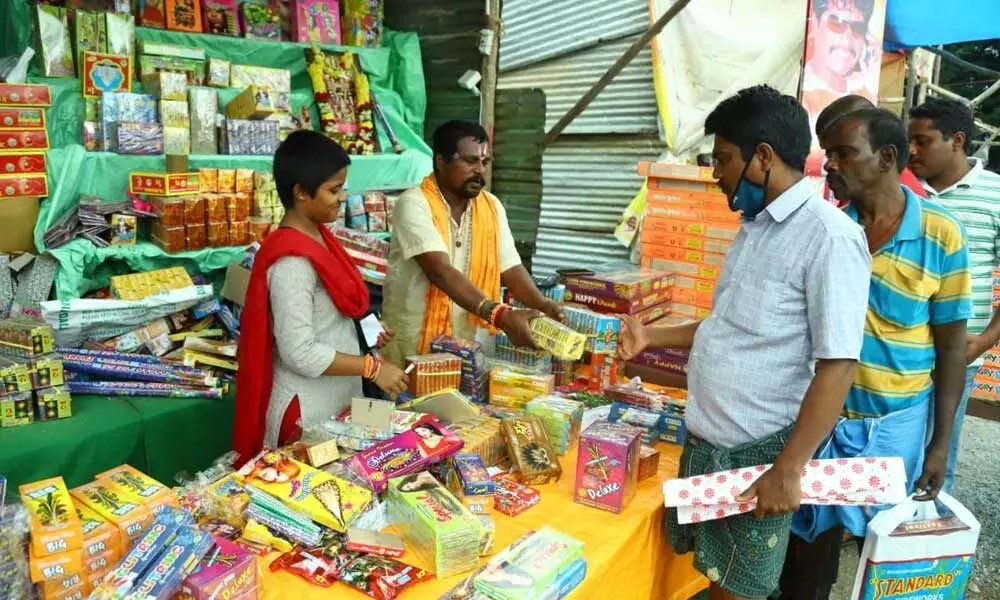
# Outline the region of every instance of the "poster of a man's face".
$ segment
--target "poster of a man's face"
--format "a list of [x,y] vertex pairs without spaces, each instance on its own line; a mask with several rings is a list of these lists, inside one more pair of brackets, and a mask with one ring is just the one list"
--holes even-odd
[[[820,113],[833,101],[845,95],[856,94],[867,98],[877,105],[882,43],[887,0],[810,0],[807,24],[805,58],[801,84],[800,100],[810,116],[810,124],[813,129]],[[807,175],[816,176],[822,175],[822,155],[819,150],[818,140],[814,140],[813,149],[807,164]]]

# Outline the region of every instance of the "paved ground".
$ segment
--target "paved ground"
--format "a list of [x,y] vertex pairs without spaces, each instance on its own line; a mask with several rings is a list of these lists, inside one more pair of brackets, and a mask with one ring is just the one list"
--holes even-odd
[[[1000,599],[1000,459],[1000,423],[967,416],[963,429],[962,444],[954,494],[979,519],[982,528],[973,576],[973,581],[968,598],[987,600]],[[837,586],[831,596],[832,600],[848,600],[858,564],[858,553],[854,544],[847,544],[842,555],[840,576]]]

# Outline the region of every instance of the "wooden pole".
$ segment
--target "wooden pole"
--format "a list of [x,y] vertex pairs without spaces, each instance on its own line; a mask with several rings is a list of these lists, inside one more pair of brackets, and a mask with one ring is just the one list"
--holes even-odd
[[675,16],[689,4],[691,0],[677,0],[646,32],[629,47],[626,51],[608,70],[552,128],[546,135],[543,141],[544,145],[549,145],[557,139],[571,122],[582,113],[596,97],[638,54]]
[[[494,144],[496,94],[498,82],[498,59],[501,31],[501,0],[487,0],[487,27],[493,33],[488,55],[484,55],[482,64],[481,101],[481,121],[489,136],[489,141],[491,152]],[[485,177],[488,188],[492,186],[492,161],[486,167]]]

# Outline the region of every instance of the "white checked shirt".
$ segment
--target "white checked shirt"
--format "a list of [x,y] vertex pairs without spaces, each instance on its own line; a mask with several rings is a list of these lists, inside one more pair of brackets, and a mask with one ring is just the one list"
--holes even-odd
[[814,375],[815,360],[860,358],[871,273],[871,260],[862,229],[844,213],[817,195],[814,183],[804,178],[768,205],[752,222],[745,222],[727,257],[715,291],[713,312],[698,328],[689,360],[687,426],[691,434],[717,447],[729,449],[767,437],[791,425],[797,418],[804,395]]

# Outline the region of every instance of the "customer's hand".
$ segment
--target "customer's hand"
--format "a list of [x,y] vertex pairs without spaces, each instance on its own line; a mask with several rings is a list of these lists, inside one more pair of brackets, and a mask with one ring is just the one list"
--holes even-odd
[[497,324],[498,328],[505,332],[512,343],[519,347],[538,348],[534,341],[530,327],[530,321],[542,315],[537,311],[526,309],[511,309],[505,311],[501,316]]
[[746,502],[756,499],[755,516],[759,519],[767,516],[785,514],[797,511],[801,501],[801,469],[782,468],[776,466],[767,471],[747,490],[741,495],[736,498],[736,502]]
[[618,358],[624,361],[629,361],[647,348],[649,344],[649,335],[646,326],[633,317],[627,316],[623,316],[618,345]]
[[383,362],[374,381],[377,386],[391,396],[395,396],[405,391],[408,386],[408,375],[391,363],[387,362]]
[[929,448],[925,455],[923,471],[916,483],[917,492],[924,491],[917,495],[914,499],[918,501],[932,500],[936,498],[944,485],[947,467],[948,447],[941,449]]
[[561,304],[550,299],[546,299],[540,307],[541,312],[548,317],[561,323],[566,323],[566,317],[563,311]]

